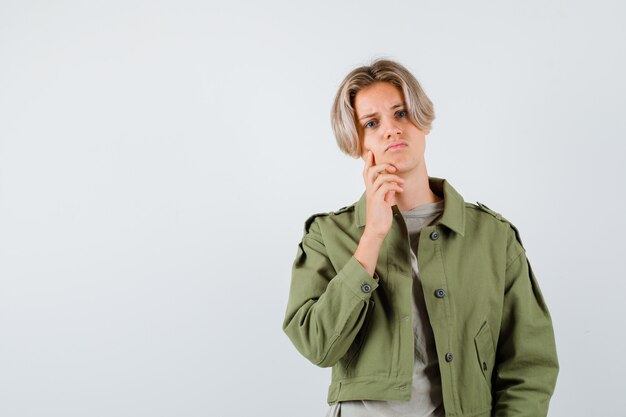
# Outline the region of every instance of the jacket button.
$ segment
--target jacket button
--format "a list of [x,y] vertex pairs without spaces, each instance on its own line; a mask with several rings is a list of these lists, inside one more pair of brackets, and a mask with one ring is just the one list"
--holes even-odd
[[430,235],[431,240],[437,240],[439,237],[439,231],[438,233],[435,229],[435,231],[433,231]]
[[486,362],[483,362],[482,365],[483,370],[486,371],[487,371],[488,368]]
[[440,288],[440,289],[435,290],[435,296],[438,298],[444,298],[446,294],[445,290]]
[[447,354],[446,352],[445,359],[447,362],[451,362],[453,360],[453,356],[452,353],[448,352]]
[[371,286],[367,283],[363,283],[361,286],[361,288],[362,292],[367,293],[369,293],[371,290]]

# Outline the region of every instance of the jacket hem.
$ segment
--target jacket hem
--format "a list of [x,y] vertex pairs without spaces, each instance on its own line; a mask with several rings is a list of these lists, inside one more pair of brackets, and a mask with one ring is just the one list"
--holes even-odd
[[412,376],[405,377],[391,378],[381,376],[377,377],[346,379],[332,382],[329,388],[327,401],[330,406],[338,401],[357,400],[403,400],[407,401],[411,398]]
[[[391,379],[382,376],[376,377],[345,379],[331,382],[328,392],[327,404],[332,405],[342,401],[357,400],[410,401],[412,393],[412,376]],[[462,413],[446,412],[446,417],[490,417],[492,408],[490,405],[483,408]]]

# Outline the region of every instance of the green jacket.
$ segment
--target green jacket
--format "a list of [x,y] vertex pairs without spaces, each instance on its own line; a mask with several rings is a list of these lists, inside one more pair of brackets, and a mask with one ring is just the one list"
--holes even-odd
[[[468,417],[473,416],[546,416],[559,368],[550,314],[525,253],[518,230],[499,214],[480,204],[467,203],[445,179],[429,177],[431,191],[445,198],[444,211],[438,222],[422,229],[418,249],[418,267],[424,291],[425,301],[437,348],[446,416]],[[306,220],[302,239],[292,266],[292,276],[283,329],[299,352],[319,367],[332,367],[332,379],[328,392],[328,403],[357,399],[384,400],[410,400],[414,356],[412,316],[412,273],[409,238],[404,220],[397,206],[393,206],[393,222],[381,248],[374,277],[370,276],[354,256],[366,222],[366,192],[357,202],[334,212],[314,214]]]

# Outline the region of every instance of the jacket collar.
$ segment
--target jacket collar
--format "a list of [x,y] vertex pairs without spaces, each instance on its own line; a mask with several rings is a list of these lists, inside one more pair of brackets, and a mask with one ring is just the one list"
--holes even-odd
[[[428,176],[429,188],[436,194],[444,197],[444,211],[437,224],[442,224],[464,237],[465,218],[464,201],[462,196],[452,187],[446,179]],[[356,221],[358,227],[364,227],[366,223],[366,192],[365,190],[356,204]],[[392,209],[396,214],[401,212],[397,206],[393,204]]]

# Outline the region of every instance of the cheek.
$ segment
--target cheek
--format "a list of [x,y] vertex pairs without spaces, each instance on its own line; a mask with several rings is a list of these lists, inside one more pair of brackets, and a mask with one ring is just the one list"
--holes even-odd
[[367,152],[370,151],[374,154],[374,158],[377,158],[380,151],[379,150],[372,141],[365,139],[367,140],[361,140],[361,143],[363,155],[363,159],[367,159]]
[[372,148],[371,147],[369,141],[360,136],[359,140],[362,148],[364,152],[368,152],[366,151]]
[[371,150],[376,151],[377,147],[376,142],[371,136],[372,135],[364,135],[364,136],[361,140],[362,145],[363,143],[364,148],[371,149]]

